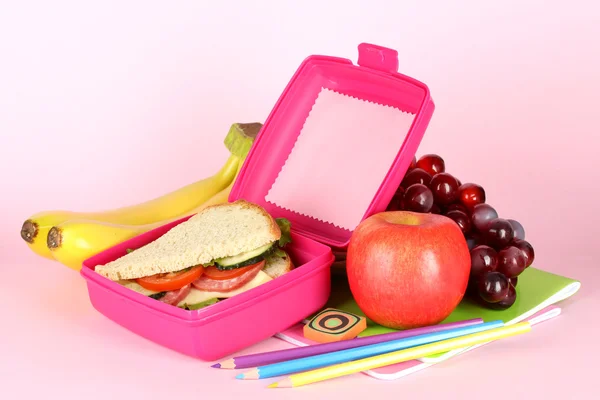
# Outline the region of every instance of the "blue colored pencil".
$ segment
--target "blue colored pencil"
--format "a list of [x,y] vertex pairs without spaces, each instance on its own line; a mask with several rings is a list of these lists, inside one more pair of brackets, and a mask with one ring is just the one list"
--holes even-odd
[[343,350],[379,343],[425,334],[479,324],[484,322],[482,318],[443,323],[405,330],[395,331],[388,333],[359,337],[352,339],[292,348],[253,354],[243,355],[231,358],[212,365],[213,368],[226,369],[247,369],[264,365],[277,363],[285,361]]
[[418,346],[480,332],[504,326],[504,322],[499,320],[475,325],[457,328],[450,330],[431,333],[354,348],[276,363],[257,367],[235,377],[238,379],[246,380],[257,379],[262,379],[294,373],[360,359]]

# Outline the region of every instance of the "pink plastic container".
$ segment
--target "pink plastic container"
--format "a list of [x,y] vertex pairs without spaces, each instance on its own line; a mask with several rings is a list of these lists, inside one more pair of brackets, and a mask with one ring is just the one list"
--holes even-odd
[[[332,247],[343,248],[348,244],[352,231],[340,228],[332,224],[290,211],[265,201],[265,197],[293,148],[320,89],[326,88],[372,102],[396,107],[415,115],[412,125],[384,180],[381,184],[370,205],[364,212],[363,219],[375,213],[385,210],[402,180],[423,137],[434,110],[434,105],[427,86],[420,82],[396,72],[398,65],[398,56],[395,50],[363,43],[358,46],[359,54],[358,67],[348,59],[324,56],[311,56],[305,59],[288,84],[266,121],[250,152],[233,189],[230,198],[236,199],[241,198],[261,205],[272,215],[289,218],[296,232]],[[333,150],[327,148],[314,157],[325,157]],[[362,149],[356,148],[357,154]]]
[[329,267],[333,261],[333,255],[329,247],[292,232],[293,243],[286,249],[297,264],[297,268],[281,277],[203,309],[189,311],[160,302],[126,288],[94,272],[94,267],[124,256],[128,248],[136,249],[158,238],[176,225],[188,219],[188,217],[140,235],[107,250],[85,261],[81,273],[86,280],[91,303],[97,310],[115,322],[136,333],[159,344],[188,355],[207,360],[215,360],[263,340],[292,325],[323,306],[328,299],[330,288],[330,278]]
[[363,213],[365,217],[384,210],[394,194],[412,159],[423,136],[434,109],[428,88],[424,84],[396,72],[398,65],[397,53],[393,50],[364,43],[359,46],[358,66],[349,60],[335,57],[315,56],[308,57],[297,70],[266,121],[242,169],[230,196],[230,201],[243,198],[263,206],[272,216],[288,218],[292,225],[292,242],[287,248],[296,266],[293,271],[248,291],[199,310],[188,311],[157,301],[126,288],[96,273],[93,268],[125,255],[128,248],[135,249],[155,240],[175,226],[189,218],[184,218],[140,235],[100,253],[84,262],[80,273],[86,280],[91,303],[101,313],[118,324],[152,341],[182,353],[205,360],[215,360],[232,354],[288,328],[322,308],[330,296],[330,267],[334,260],[331,247],[346,247],[352,232],[322,221],[281,208],[265,201],[265,196],[293,147],[306,119],[319,88],[325,87],[367,100],[398,107],[416,115],[402,146],[368,209]]

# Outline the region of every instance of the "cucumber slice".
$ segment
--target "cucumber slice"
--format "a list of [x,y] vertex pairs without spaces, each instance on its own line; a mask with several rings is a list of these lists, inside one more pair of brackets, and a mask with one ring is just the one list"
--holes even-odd
[[188,310],[197,310],[206,307],[210,305],[215,304],[219,301],[216,297],[208,300],[193,304],[187,304],[187,303],[180,307],[185,309]]
[[264,258],[263,255],[271,249],[274,243],[270,243],[255,250],[243,253],[235,256],[221,258],[214,261],[218,269],[232,269],[253,264],[260,261]]
[[168,292],[165,291],[161,292],[149,295],[148,297],[158,300],[166,295],[167,293]]
[[217,263],[215,263],[215,265],[217,269],[222,271],[226,270],[230,270],[244,267],[255,264],[263,260],[264,260],[264,256],[260,254],[260,256],[255,257],[240,263],[226,266],[223,266]]

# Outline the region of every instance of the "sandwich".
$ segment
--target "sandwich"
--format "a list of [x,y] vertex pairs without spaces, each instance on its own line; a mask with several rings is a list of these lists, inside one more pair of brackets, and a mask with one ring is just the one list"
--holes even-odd
[[282,218],[273,218],[262,206],[243,200],[210,206],[174,227],[158,239],[128,253],[118,259],[95,268],[97,273],[130,289],[161,302],[189,310],[194,310],[205,307],[256,287],[283,275],[295,267],[285,248],[291,241],[289,220]]

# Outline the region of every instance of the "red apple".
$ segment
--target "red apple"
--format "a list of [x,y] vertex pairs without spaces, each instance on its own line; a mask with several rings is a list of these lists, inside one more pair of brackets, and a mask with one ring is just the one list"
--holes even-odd
[[460,227],[451,219],[441,215],[403,211],[390,211],[375,214],[361,222],[352,235],[347,252],[347,272],[350,288],[357,303],[366,316],[378,324],[395,329],[405,329],[437,324],[450,315],[463,298],[468,284],[471,262],[468,246]]

